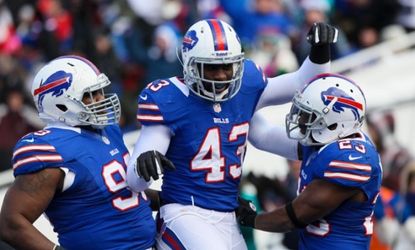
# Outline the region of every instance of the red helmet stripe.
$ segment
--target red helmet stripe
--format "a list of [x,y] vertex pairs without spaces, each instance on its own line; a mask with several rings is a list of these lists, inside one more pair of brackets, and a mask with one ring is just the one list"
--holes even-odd
[[214,42],[214,46],[216,51],[219,50],[228,50],[228,47],[225,34],[224,28],[221,22],[215,19],[207,20],[207,21],[212,31],[213,38]]
[[[340,97],[338,97],[337,101],[348,105],[354,107],[358,109],[363,110],[363,106],[362,103],[346,98]],[[334,96],[327,96],[328,101],[329,100],[333,100],[334,98]]]
[[67,82],[68,81],[67,77],[59,79],[58,79],[53,82],[50,83],[45,85],[41,86],[33,91],[35,96],[43,92],[53,88]]

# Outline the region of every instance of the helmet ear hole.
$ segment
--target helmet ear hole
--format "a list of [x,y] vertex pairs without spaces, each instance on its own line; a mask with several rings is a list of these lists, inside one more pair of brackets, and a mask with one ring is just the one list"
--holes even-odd
[[332,124],[329,126],[327,128],[332,131],[335,130],[336,130],[338,124],[337,123],[333,123],[335,124]]
[[57,104],[56,107],[62,111],[65,112],[69,109],[66,107],[66,105],[61,104]]

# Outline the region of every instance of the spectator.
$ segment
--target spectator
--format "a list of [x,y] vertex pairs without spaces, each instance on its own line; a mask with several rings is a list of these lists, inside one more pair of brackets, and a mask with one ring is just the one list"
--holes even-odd
[[252,58],[257,64],[263,68],[265,74],[269,77],[274,77],[278,75],[286,73],[291,72],[297,69],[299,65],[296,57],[294,53],[291,49],[291,42],[289,38],[282,34],[271,31],[264,31],[256,37],[254,46],[248,55],[248,57]]
[[147,69],[146,74],[144,80],[145,83],[149,83],[153,80],[158,78],[163,75],[177,75],[181,73],[182,69],[181,65],[177,59],[176,50],[179,43],[179,34],[177,29],[173,23],[167,23],[156,27],[154,34],[154,45],[149,49],[148,54]]
[[15,52],[20,48],[21,44],[20,40],[16,34],[13,19],[10,11],[6,5],[4,3],[0,2],[0,54],[11,54]]
[[282,0],[251,0],[253,1],[242,0],[234,1],[220,0],[221,5],[225,11],[231,18],[236,31],[240,37],[242,43],[245,48],[250,48],[253,44],[258,36],[265,31],[269,32],[271,31],[275,33],[282,34],[291,38],[296,32],[296,28],[290,17],[285,14],[284,3]]
[[394,23],[395,23],[395,19],[398,9],[397,0],[378,0],[374,1],[368,0],[337,0],[335,3],[336,11],[333,16],[336,23],[343,28],[343,30],[351,44],[352,44],[357,48],[363,47],[359,40],[362,35],[361,32],[365,33],[367,31],[366,27],[369,27],[378,33],[385,27]]
[[382,185],[391,189],[396,192],[400,192],[400,177],[403,170],[412,162],[413,158],[410,154],[396,139],[394,135],[395,127],[395,121],[393,113],[389,110],[383,111],[376,111],[369,113],[367,119],[368,131],[380,154],[383,167],[383,178]]
[[405,220],[402,227],[400,232],[396,240],[396,244],[393,250],[401,250],[412,249],[415,245],[415,164],[411,163],[402,173],[402,192],[405,197],[406,205],[409,211],[409,216]]
[[[307,43],[305,38],[309,29],[313,23],[318,22],[327,22],[329,19],[329,14],[331,10],[328,1],[324,0],[303,0],[299,3],[304,14],[304,19],[301,25],[299,37],[295,40],[293,45],[294,51],[297,56],[297,61],[302,61],[307,55],[309,48],[309,44]],[[351,48],[348,42],[341,29],[340,29],[338,34],[339,38],[337,43],[333,45],[332,51],[332,55],[333,59],[341,57],[351,53]]]
[[414,31],[415,29],[415,1],[413,0],[398,0],[399,6],[400,6],[399,11],[397,15],[397,22],[403,26],[408,32]]
[[370,246],[370,250],[385,250],[392,249],[392,247],[396,241],[396,238],[400,230],[401,224],[400,224],[405,218],[408,215],[407,210],[405,207],[405,200],[399,193],[392,190],[388,188],[383,186],[381,187],[379,196],[375,206],[374,214],[373,218],[374,227],[372,239]]
[[37,113],[34,108],[26,104],[23,89],[18,87],[14,87],[9,89],[6,96],[6,103],[0,105],[0,137],[2,138],[0,141],[0,171],[6,170],[11,168],[11,161],[13,148],[16,143],[21,137],[30,132],[40,129],[44,125],[37,117]]

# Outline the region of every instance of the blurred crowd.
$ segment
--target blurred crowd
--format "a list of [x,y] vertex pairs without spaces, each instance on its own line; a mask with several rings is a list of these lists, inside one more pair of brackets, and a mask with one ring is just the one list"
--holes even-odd
[[[212,0],[34,0],[0,0],[0,138],[0,170],[9,169],[12,148],[18,139],[26,133],[39,129],[44,125],[34,114],[35,110],[29,95],[33,74],[46,62],[63,54],[75,54],[85,56],[112,80],[111,91],[117,93],[121,99],[123,112],[121,122],[124,133],[140,127],[136,119],[136,97],[141,89],[153,80],[182,74],[181,66],[175,52],[185,30],[196,21],[202,18],[220,18],[233,25],[240,37],[246,56],[262,66],[268,77],[294,71],[307,55],[309,48],[305,38],[311,24],[318,21],[330,22],[341,30],[339,41],[332,50],[332,59],[339,58],[397,36],[415,30],[415,1],[405,0]],[[379,208],[375,214],[375,229],[384,234],[375,239],[376,249],[400,248],[399,242],[415,242],[415,182],[415,166],[412,156],[394,138],[394,118],[392,112],[371,113],[368,120],[368,128],[381,154],[384,171],[384,187],[379,202]],[[288,162],[292,169],[285,180],[276,180],[251,174],[247,176],[242,185],[246,195],[253,194],[262,210],[270,210],[296,196],[298,162]],[[294,235],[286,235],[280,243],[293,249],[296,241]]]

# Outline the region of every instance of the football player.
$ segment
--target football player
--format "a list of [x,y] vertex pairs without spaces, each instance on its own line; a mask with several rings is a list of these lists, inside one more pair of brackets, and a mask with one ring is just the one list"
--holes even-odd
[[264,126],[265,122],[263,117],[257,115],[254,119],[262,120],[262,127],[252,127],[253,131],[257,131],[258,140],[266,137],[275,141],[264,149],[288,158],[302,160],[299,181],[298,196],[290,203],[274,211],[257,215],[254,210],[246,200],[240,199],[240,205],[237,211],[238,221],[243,225],[266,231],[277,232],[284,232],[300,227],[300,249],[335,249],[339,250],[362,249],[368,249],[373,231],[373,223],[372,218],[382,179],[382,169],[379,155],[375,147],[366,134],[360,130],[365,118],[366,104],[365,96],[359,87],[350,80],[340,75],[322,74],[312,81],[299,93],[294,96],[291,110],[286,117],[286,130],[272,125]]
[[[103,89],[110,85],[110,80],[87,59],[77,56],[64,56],[53,60],[40,69],[34,79],[31,92],[40,117],[48,124],[44,129],[27,135],[20,139],[15,147],[12,161],[15,180],[5,196],[0,216],[0,230],[1,238],[17,249],[149,249],[154,245],[156,230],[148,200],[144,194],[130,191],[126,183],[126,162],[129,157],[118,123],[121,112],[120,102],[116,94],[106,94]],[[59,246],[54,244],[37,230],[32,224],[42,213],[46,214],[59,238]]]
[[[337,30],[332,26],[322,23],[315,24],[311,30],[309,40],[312,46],[310,56],[297,72],[268,79],[254,62],[244,58],[239,38],[232,27],[223,21],[215,19],[200,20],[190,27],[184,37],[180,51],[182,60],[184,77],[174,77],[153,81],[138,95],[138,108],[137,119],[143,126],[128,167],[127,181],[133,190],[140,191],[148,187],[153,179],[158,179],[160,174],[164,172],[161,195],[160,222],[160,230],[157,241],[157,249],[246,249],[246,245],[240,233],[234,211],[238,204],[238,192],[251,118],[256,111],[266,106],[286,103],[291,100],[295,92],[316,74],[329,71],[330,61],[330,44],[337,40]],[[175,165],[176,171],[163,171],[168,159]]]

